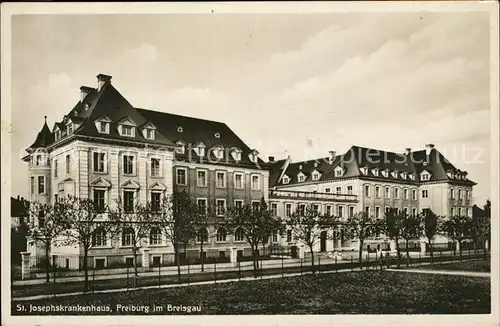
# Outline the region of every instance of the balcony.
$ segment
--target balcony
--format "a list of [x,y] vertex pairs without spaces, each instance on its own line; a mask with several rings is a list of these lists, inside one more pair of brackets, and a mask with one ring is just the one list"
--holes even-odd
[[305,200],[317,201],[319,200],[323,201],[340,202],[357,202],[358,200],[356,195],[343,194],[333,193],[325,193],[309,192],[301,191],[279,190],[270,190],[269,197],[275,199],[282,199]]

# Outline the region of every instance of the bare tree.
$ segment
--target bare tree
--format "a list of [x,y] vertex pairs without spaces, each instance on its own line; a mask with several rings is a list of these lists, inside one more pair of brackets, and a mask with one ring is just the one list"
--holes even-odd
[[421,218],[421,230],[423,235],[427,238],[429,245],[430,250],[430,254],[431,260],[433,257],[433,247],[432,242],[434,238],[438,233],[439,229],[439,223],[440,219],[432,210],[427,209],[422,212]]
[[324,214],[323,216],[312,204],[305,206],[303,211],[300,209],[293,213],[287,221],[287,223],[291,229],[294,236],[294,239],[303,243],[308,246],[311,256],[312,271],[315,273],[314,252],[314,248],[320,240],[322,231],[328,228]]
[[370,216],[365,212],[359,212],[349,217],[341,224],[341,228],[347,233],[359,240],[359,250],[358,255],[359,262],[361,268],[362,260],[362,250],[365,239],[372,233],[378,229],[378,225],[374,218]]
[[472,220],[469,216],[452,216],[444,220],[441,227],[441,232],[445,235],[452,239],[454,242],[459,244],[459,254],[461,258],[462,252],[462,242],[466,239],[471,238]]
[[384,221],[383,226],[384,232],[391,240],[395,241],[397,254],[397,267],[400,268],[400,256],[401,256],[400,252],[399,241],[402,237],[403,224],[406,219],[407,215],[405,212],[396,208],[390,208],[386,213],[384,217]]
[[35,241],[39,241],[44,244],[45,252],[45,260],[46,282],[50,281],[50,251],[52,245],[58,245],[62,243],[61,237],[70,229],[70,223],[64,210],[65,206],[57,202],[53,205],[47,204],[43,204],[39,202],[31,202],[29,208],[30,216],[27,233],[29,238]]
[[421,222],[420,224],[419,216],[410,215],[406,215],[402,222],[401,227],[401,237],[405,240],[407,263],[407,267],[409,264],[409,250],[408,245],[410,240],[418,238],[420,234],[420,228]]

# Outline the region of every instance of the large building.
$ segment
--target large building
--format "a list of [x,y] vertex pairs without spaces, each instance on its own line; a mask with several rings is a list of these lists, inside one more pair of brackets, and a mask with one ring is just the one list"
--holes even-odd
[[[29,165],[30,200],[51,203],[67,195],[93,199],[97,206],[115,208],[117,198],[121,199],[125,210],[132,210],[136,202],[158,202],[162,196],[172,194],[174,189],[186,190],[195,197],[199,206],[214,210],[215,214],[222,215],[226,206],[259,201],[263,196],[267,201],[269,172],[264,168],[265,164],[258,156],[259,152],[247,146],[226,124],[166,113],[136,108],[125,99],[111,83],[111,76],[101,74],[97,76],[97,88],[82,86],[80,99],[68,113],[51,128],[45,122],[34,143],[26,150],[30,153],[23,158]],[[99,229],[94,236],[90,256],[94,257],[96,265],[120,265],[120,261],[109,261],[130,259],[131,237],[126,229],[116,240]],[[232,241],[243,242],[213,229],[206,229],[206,256],[224,256]],[[150,251],[150,260],[161,261],[171,256],[172,246],[157,230],[153,230],[149,239],[144,239],[142,246]],[[79,246],[53,247],[53,253],[66,254],[82,254]],[[34,255],[39,255],[42,248],[32,241],[28,250]]]
[[[93,199],[98,207],[116,207],[116,200],[120,198],[125,210],[132,210],[136,202],[158,203],[162,196],[171,194],[175,190],[186,190],[194,197],[198,206],[222,217],[226,207],[257,203],[263,197],[276,215],[285,219],[308,204],[314,205],[320,212],[345,218],[363,210],[375,218],[382,218],[388,207],[395,207],[414,215],[428,208],[440,215],[471,215],[472,187],[476,184],[467,178],[467,173],[456,168],[431,144],[418,151],[407,150],[403,153],[395,153],[354,146],[341,156],[331,151],[327,157],[300,162],[292,162],[291,157],[276,161],[271,157],[267,163],[258,158],[258,151],[248,146],[224,123],[137,108],[127,101],[111,83],[111,76],[100,74],[97,78],[97,88],[82,86],[80,99],[70,111],[50,128],[46,121],[33,144],[27,150],[28,154],[23,159],[29,166],[30,200],[50,204],[67,195]],[[203,257],[228,257],[230,248],[238,247],[242,254],[250,254],[249,249],[239,229],[232,235],[209,225],[186,247],[186,258],[200,258],[200,241],[205,242]],[[90,254],[96,266],[112,266],[128,263],[133,245],[129,230],[124,229],[119,238],[112,238],[102,230],[95,232]],[[143,260],[159,263],[172,258],[172,245],[157,229],[153,229],[149,237],[141,242]],[[356,247],[356,240],[333,228],[323,233],[315,251],[328,251]],[[284,235],[275,234],[271,237],[269,247],[295,247],[296,241],[288,230]],[[82,255],[82,247],[74,246],[53,247],[53,253]],[[378,233],[363,248],[388,246],[388,242]],[[35,257],[44,248],[30,240],[28,249]]]
[[[284,160],[273,161],[270,179],[270,203],[277,211],[277,215],[285,218],[293,212],[307,204],[316,204],[320,212],[332,214],[343,219],[362,211],[377,219],[381,219],[390,207],[401,209],[409,214],[415,215],[429,209],[441,216],[463,215],[472,216],[472,187],[476,184],[467,178],[467,172],[457,169],[430,143],[422,150],[412,152],[408,147],[403,154],[354,146],[340,156],[331,150],[330,156],[307,161],[292,163],[290,157]],[[339,248],[356,248],[357,240],[345,236],[341,233],[334,237],[332,228],[329,235],[325,230],[318,245],[317,251],[329,251]],[[375,234],[365,244],[363,250],[387,247],[391,244],[381,234]],[[448,239],[436,239],[441,242]]]

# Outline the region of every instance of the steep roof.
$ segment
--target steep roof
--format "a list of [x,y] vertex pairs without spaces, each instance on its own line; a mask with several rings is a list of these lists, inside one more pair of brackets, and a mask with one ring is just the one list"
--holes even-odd
[[28,148],[41,148],[46,147],[52,143],[53,141],[53,135],[48,126],[46,121],[46,119],[42,128],[38,134],[36,139],[32,145]]
[[[463,180],[461,179],[450,178],[447,172],[452,171],[455,173],[463,172],[454,167],[440,152],[435,149],[431,150],[429,155],[426,154],[426,150],[411,152],[407,154],[380,150],[357,146],[352,146],[347,152],[340,156],[336,156],[331,165],[328,161],[328,158],[321,158],[314,160],[298,162],[289,165],[284,173],[292,179],[286,185],[290,185],[312,181],[311,173],[315,168],[315,162],[317,165],[317,170],[322,174],[318,181],[330,181],[339,180],[352,177],[357,177],[363,179],[370,179],[403,183],[449,182],[466,185],[474,185],[475,183],[468,179]],[[275,178],[270,181],[270,186],[284,186],[282,180]],[[429,180],[420,180],[420,173],[425,170],[429,172],[430,176]],[[305,174],[306,178],[303,182],[299,182],[297,177],[300,172]],[[414,179],[400,177],[402,172],[414,175]],[[342,169],[343,173],[339,176],[334,172],[338,169]],[[367,169],[366,173],[360,172],[365,166]],[[382,173],[385,169],[389,172],[386,176]],[[397,172],[397,177],[393,176],[392,172]],[[377,175],[374,170],[378,170]]]

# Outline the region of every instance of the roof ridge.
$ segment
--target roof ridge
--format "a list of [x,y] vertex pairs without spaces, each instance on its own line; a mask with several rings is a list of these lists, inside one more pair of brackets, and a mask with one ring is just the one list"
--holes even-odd
[[225,122],[213,120],[206,119],[190,116],[173,113],[155,110],[149,109],[147,109],[135,107],[133,108],[140,111],[146,111],[158,113],[173,115],[179,117],[193,119],[201,121],[210,122],[227,125]]

